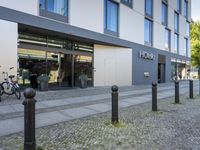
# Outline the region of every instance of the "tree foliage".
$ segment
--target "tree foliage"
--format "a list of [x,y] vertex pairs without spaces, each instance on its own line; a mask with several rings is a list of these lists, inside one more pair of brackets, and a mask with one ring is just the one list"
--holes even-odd
[[192,65],[196,67],[200,67],[200,22],[198,21],[196,22],[192,22],[191,25],[191,30],[190,34],[191,40],[191,47],[192,45],[191,51],[192,49],[191,53],[191,57]]

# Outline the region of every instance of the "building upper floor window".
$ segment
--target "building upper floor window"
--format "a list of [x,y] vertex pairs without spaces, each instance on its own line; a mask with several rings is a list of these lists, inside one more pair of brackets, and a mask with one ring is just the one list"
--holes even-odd
[[167,11],[168,8],[166,3],[164,2],[162,2],[162,24],[166,26],[167,26],[168,20],[168,9]]
[[188,18],[188,1],[186,0],[184,0],[184,16],[187,20]]
[[186,38],[184,38],[184,55],[187,56],[188,56],[188,39]]
[[186,22],[186,36],[189,37],[190,35],[190,23],[188,22]]
[[176,7],[177,12],[181,13],[181,0],[176,0],[176,4],[177,8]]
[[177,53],[178,53],[179,47],[179,35],[175,33],[174,36],[174,52]]
[[67,16],[67,0],[40,0],[40,9],[43,9],[50,12],[65,16]]
[[144,30],[144,41],[146,45],[152,46],[152,43],[153,39],[152,41],[153,37],[153,22],[151,20],[147,19],[145,19]]
[[119,4],[111,0],[106,0],[105,3],[105,13],[104,28],[104,32],[115,36],[118,36],[118,11],[119,7],[118,9],[119,5],[118,7]]
[[165,31],[165,46],[164,44],[165,48],[165,49],[170,50],[171,41],[171,37],[170,30],[166,28]]
[[145,15],[149,17],[153,18],[153,0],[145,0]]
[[133,0],[121,0],[121,4],[122,3],[132,8]]
[[179,15],[176,11],[174,14],[174,28],[175,32],[179,32]]

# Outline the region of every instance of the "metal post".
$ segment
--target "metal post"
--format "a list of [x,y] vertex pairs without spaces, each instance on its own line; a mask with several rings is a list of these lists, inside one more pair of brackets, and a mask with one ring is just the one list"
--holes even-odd
[[119,122],[118,115],[118,86],[114,85],[111,87],[112,93],[112,124],[115,124]]
[[36,146],[35,133],[35,106],[36,100],[34,98],[36,94],[36,92],[35,90],[31,88],[26,88],[24,92],[25,101],[23,102],[24,108],[24,150],[36,150]]
[[189,80],[189,95],[190,99],[193,99],[193,80]]
[[157,111],[157,83],[153,82],[152,85],[152,111]]
[[175,83],[175,103],[178,104],[180,103],[179,94],[179,81],[176,80]]

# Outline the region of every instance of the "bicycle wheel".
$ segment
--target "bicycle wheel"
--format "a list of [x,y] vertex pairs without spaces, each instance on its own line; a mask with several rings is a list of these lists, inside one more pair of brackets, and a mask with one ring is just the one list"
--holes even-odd
[[3,93],[7,94],[8,95],[12,95],[13,94],[12,87],[9,82],[4,82],[0,85],[2,85]]
[[20,99],[21,97],[21,93],[19,85],[18,87],[16,86],[14,86],[15,90],[14,89],[14,93],[17,99]]

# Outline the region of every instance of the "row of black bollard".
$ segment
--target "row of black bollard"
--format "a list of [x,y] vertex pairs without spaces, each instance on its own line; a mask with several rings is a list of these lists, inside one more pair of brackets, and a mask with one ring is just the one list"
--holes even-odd
[[[158,110],[157,105],[157,83],[153,82],[152,85],[152,111],[156,111]],[[179,104],[180,102],[179,85],[179,81],[176,80],[174,83],[175,83],[175,104]],[[193,80],[189,80],[189,98],[192,99],[193,99]]]
[[[36,101],[34,98],[36,94],[35,90],[31,88],[29,88],[24,91],[25,101],[23,102],[24,108],[24,150],[36,150],[35,129],[35,105]],[[111,95],[112,97],[112,124],[115,124],[119,122],[118,109],[118,86],[115,85],[111,87],[112,93]],[[156,111],[158,110],[157,105],[157,83],[153,82],[155,83],[152,83],[152,111]],[[180,103],[179,94],[179,82],[177,81],[175,81],[175,103]],[[191,79],[189,82],[189,94],[190,98],[193,98],[193,82]]]

